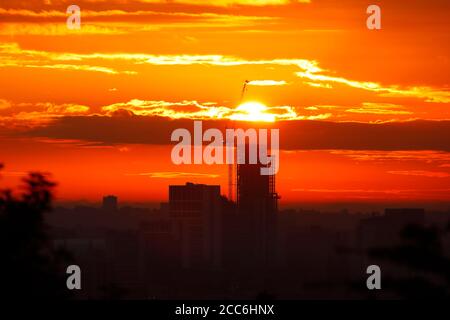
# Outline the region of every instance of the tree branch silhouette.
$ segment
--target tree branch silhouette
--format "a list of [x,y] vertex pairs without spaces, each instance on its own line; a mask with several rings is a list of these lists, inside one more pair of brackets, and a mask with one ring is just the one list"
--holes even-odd
[[[0,190],[0,253],[1,257],[0,270],[2,296],[11,299],[27,297],[40,299],[53,298],[65,298],[69,297],[65,283],[65,276],[63,268],[63,262],[68,256],[54,249],[49,238],[44,219],[44,215],[51,211],[53,198],[53,191],[56,184],[48,179],[47,175],[41,173],[33,172],[22,180],[23,185],[19,188],[19,192],[14,192],[10,189]],[[5,166],[0,163],[0,170]]]

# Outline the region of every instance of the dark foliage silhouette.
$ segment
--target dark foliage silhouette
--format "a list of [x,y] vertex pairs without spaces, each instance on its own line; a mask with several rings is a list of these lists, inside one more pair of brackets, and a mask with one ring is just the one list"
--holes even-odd
[[[23,180],[23,184],[17,193],[10,190],[0,190],[0,250],[1,258],[0,269],[1,295],[7,299],[30,298],[46,299],[57,298],[69,298],[65,282],[64,261],[69,257],[63,252],[53,249],[47,235],[47,231],[44,222],[44,215],[50,212],[55,184],[44,175],[39,173],[31,173]],[[0,165],[1,170],[4,165]]]
[[369,251],[370,256],[381,261],[387,261],[401,268],[402,267],[411,270],[401,276],[394,276],[390,275],[383,277],[384,289],[393,291],[401,297],[409,299],[441,299],[450,298],[450,260],[447,253],[443,250],[442,240],[450,230],[448,228],[444,229],[440,229],[436,227],[427,227],[416,225],[409,225],[404,228],[401,233],[402,243],[388,248],[374,248]]

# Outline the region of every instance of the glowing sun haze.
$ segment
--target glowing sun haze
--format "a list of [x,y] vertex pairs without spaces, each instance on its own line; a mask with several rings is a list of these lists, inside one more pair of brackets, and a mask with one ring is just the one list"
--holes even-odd
[[275,122],[275,114],[266,113],[268,108],[264,104],[257,102],[246,102],[241,104],[236,108],[236,112],[230,116],[230,119],[234,120],[251,121]]

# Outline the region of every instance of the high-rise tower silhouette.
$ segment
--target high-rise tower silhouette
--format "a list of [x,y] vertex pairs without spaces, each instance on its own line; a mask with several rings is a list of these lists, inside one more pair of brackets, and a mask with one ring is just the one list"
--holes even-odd
[[276,238],[275,232],[276,228],[276,218],[278,207],[278,195],[275,190],[275,175],[262,175],[260,170],[268,165],[257,164],[238,164],[236,171],[237,186],[236,195],[239,218],[244,233],[243,240],[243,246],[247,248],[247,255],[260,265],[268,266],[270,263]]

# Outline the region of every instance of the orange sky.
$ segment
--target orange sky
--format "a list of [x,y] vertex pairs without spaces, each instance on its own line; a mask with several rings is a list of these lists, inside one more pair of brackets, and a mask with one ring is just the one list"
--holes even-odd
[[[310,202],[415,202],[450,202],[450,116],[449,61],[450,31],[448,17],[449,1],[375,1],[382,9],[382,30],[370,31],[366,27],[368,1],[295,0],[176,0],[172,1],[154,0],[49,0],[13,1],[0,2],[0,161],[6,165],[0,181],[2,186],[12,186],[29,170],[49,171],[58,183],[58,199],[63,201],[98,200],[103,194],[115,193],[124,201],[143,202],[162,201],[167,198],[167,185],[189,181],[222,185],[226,194],[226,166],[174,166],[170,159],[170,131],[181,126],[192,128],[192,119],[201,119],[210,126],[226,127],[227,120],[235,115],[244,80],[252,80],[244,100],[262,102],[278,121],[269,125],[280,129],[282,151],[277,186],[283,204]],[[81,7],[81,30],[67,30],[66,9],[71,3]]]

